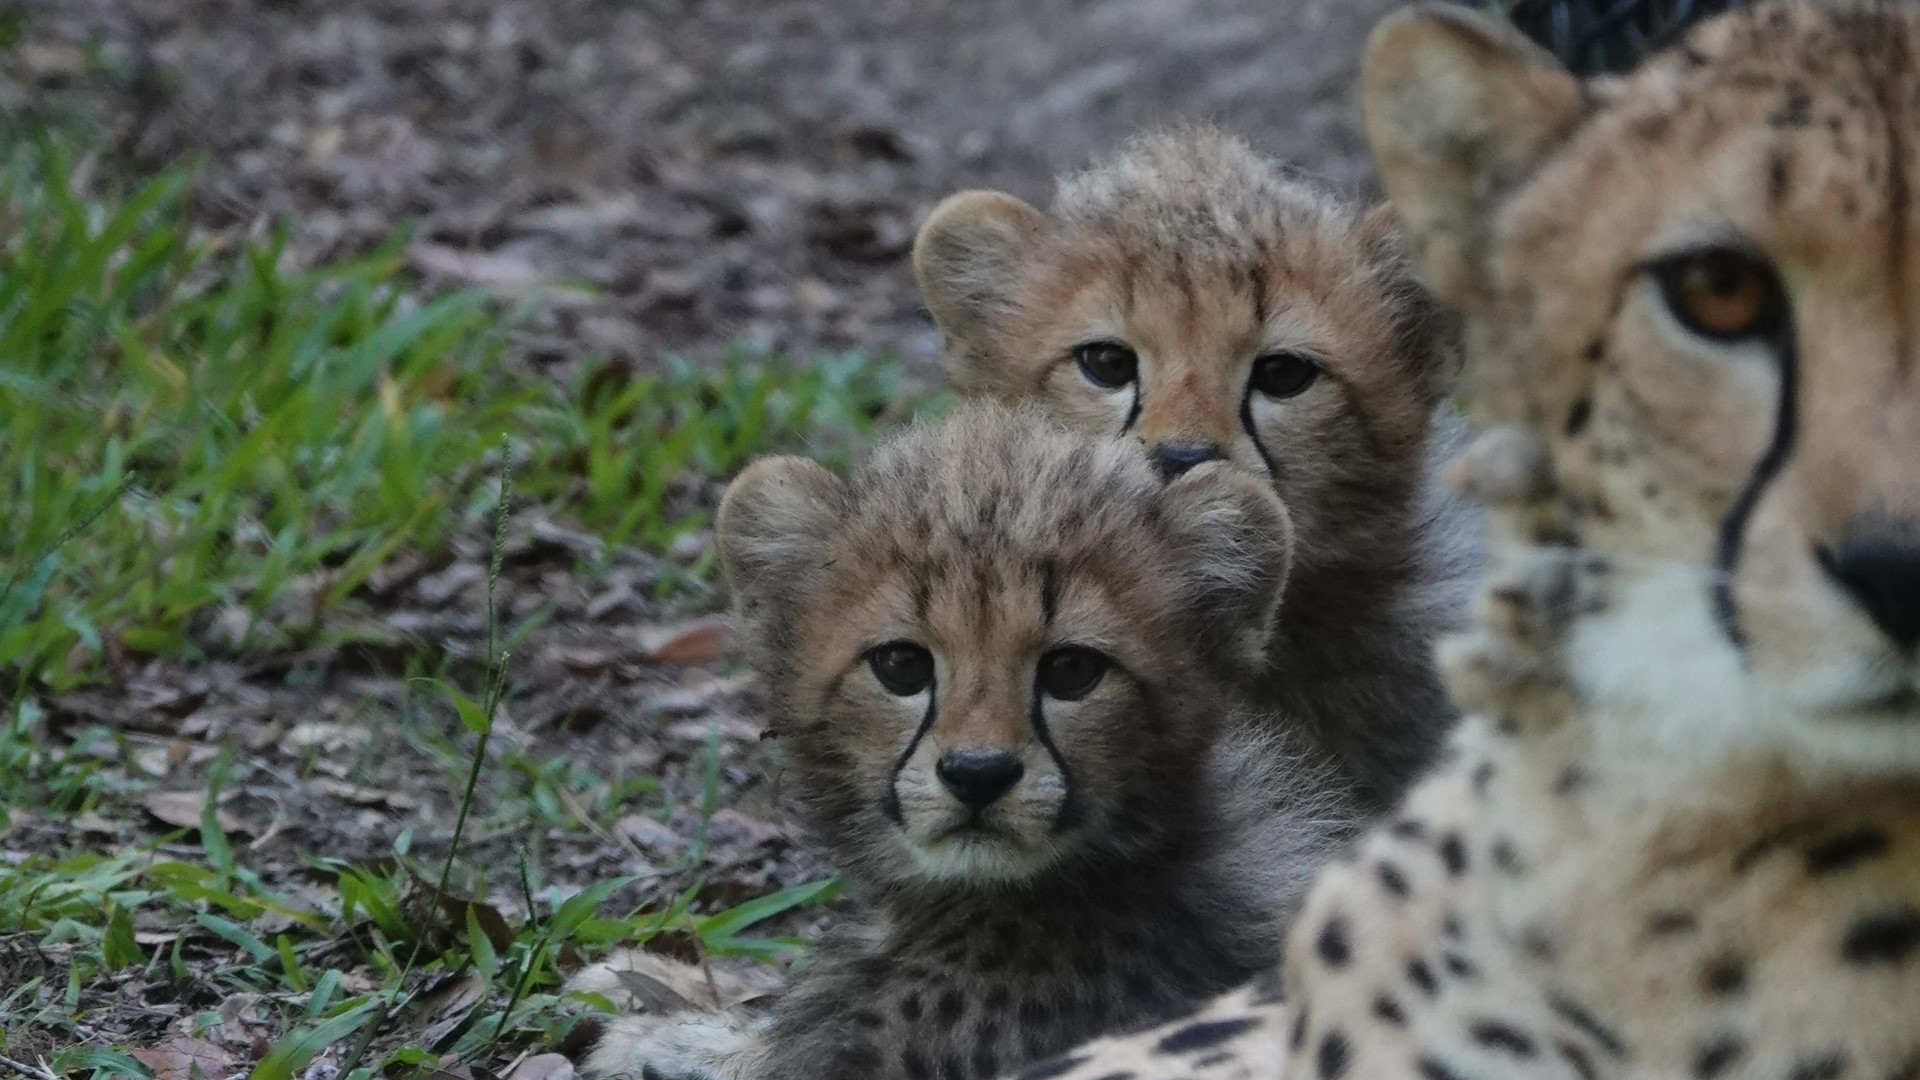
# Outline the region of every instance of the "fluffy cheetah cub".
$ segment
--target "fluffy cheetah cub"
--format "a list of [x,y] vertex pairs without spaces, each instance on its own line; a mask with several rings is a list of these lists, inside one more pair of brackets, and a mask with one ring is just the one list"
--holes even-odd
[[1626,79],[1581,82],[1503,25],[1449,6],[1393,17],[1376,32],[1364,67],[1363,110],[1381,174],[1436,290],[1465,314],[1471,404],[1490,432],[1463,461],[1501,534],[1472,635],[1449,643],[1447,668],[1469,711],[1448,764],[1315,886],[1292,931],[1279,1001],[1244,998],[1211,1007],[1203,1037],[1131,1039],[1047,1068],[1047,1076],[1200,1077],[1909,1080],[1920,1076],[1920,361],[1919,233],[1920,7],[1909,3],[1776,3],[1715,19]]
[[1286,606],[1273,643],[1270,691],[1284,717],[1307,726],[1376,804],[1389,803],[1430,758],[1453,715],[1431,662],[1431,640],[1461,616],[1474,562],[1473,524],[1427,480],[1428,462],[1443,454],[1452,428],[1435,416],[1457,373],[1453,329],[1416,281],[1384,208],[1368,213],[1217,130],[1196,128],[1139,137],[1110,160],[1063,180],[1047,213],[1004,193],[975,191],[953,195],[933,212],[915,242],[914,265],[927,304],[944,335],[946,367],[955,386],[969,396],[1033,402],[1078,431],[1139,441],[1168,476],[1213,459],[1226,459],[1268,479],[1293,514],[1297,541]]
[[770,689],[772,726],[790,754],[789,790],[865,906],[859,918],[831,934],[764,1021],[708,1016],[631,1017],[614,1023],[588,1063],[594,1075],[768,1080],[986,1078],[1110,1028],[1153,1020],[1248,978],[1279,945],[1279,921],[1350,819],[1325,764],[1235,716],[1243,685],[1259,670],[1289,559],[1291,527],[1280,499],[1250,475],[1213,465],[1166,484],[1135,447],[1069,435],[1038,414],[978,405],[896,437],[845,482],[801,458],[762,460],[736,479],[722,506],[718,535],[748,654]]

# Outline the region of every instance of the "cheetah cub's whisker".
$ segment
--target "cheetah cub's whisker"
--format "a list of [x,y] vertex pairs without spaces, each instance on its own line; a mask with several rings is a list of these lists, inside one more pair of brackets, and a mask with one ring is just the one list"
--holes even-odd
[[1209,127],[1194,127],[1140,136],[1112,157],[1064,179],[1045,213],[1003,192],[969,191],[951,197],[933,211],[915,241],[914,265],[924,298],[944,337],[944,362],[954,387],[969,397],[1034,403],[1076,431],[1142,444],[1168,477],[1210,460],[1227,460],[1264,479],[1284,498],[1295,524],[1295,559],[1268,669],[1275,717],[1307,729],[1373,806],[1384,810],[1432,758],[1454,716],[1430,656],[1435,635],[1459,625],[1478,552],[1473,517],[1430,478],[1455,445],[1458,425],[1441,410],[1459,366],[1455,328],[1418,282],[1384,206],[1367,212],[1302,174]]
[[613,1022],[586,1066],[591,1076],[744,1080],[987,1078],[1046,1056],[1100,1031],[1152,1022],[1252,977],[1279,947],[1281,926],[1313,870],[1346,837],[1353,814],[1322,755],[1249,709],[1290,560],[1293,530],[1281,499],[1260,479],[1219,463],[1166,482],[1135,446],[1072,435],[1038,412],[977,403],[892,438],[845,481],[800,458],[761,460],[736,479],[722,506],[717,533],[744,649],[769,689],[771,725],[791,759],[786,784],[805,823],[829,849],[862,905],[857,918],[833,931],[765,1018],[633,1015]]

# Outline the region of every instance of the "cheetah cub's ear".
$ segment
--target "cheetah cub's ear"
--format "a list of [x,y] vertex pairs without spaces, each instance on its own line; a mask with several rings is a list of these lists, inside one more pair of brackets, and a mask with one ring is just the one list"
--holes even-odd
[[1033,249],[1053,226],[1043,213],[1016,197],[996,191],[972,190],[950,196],[937,206],[920,229],[913,246],[912,261],[921,293],[938,327],[949,342],[949,374],[963,394],[994,389],[989,358],[997,354],[985,340],[1017,310],[1018,278]]
[[821,549],[833,531],[847,496],[842,482],[822,466],[804,458],[785,456],[756,460],[729,485],[718,512],[716,537],[724,572],[738,609],[745,613],[789,611],[822,557]]
[[1294,528],[1284,503],[1268,484],[1229,463],[1215,462],[1199,466],[1171,482],[1165,493],[1186,540],[1184,594],[1197,632],[1209,645],[1208,651],[1255,671],[1264,669],[1267,646],[1291,564]]
[[1431,286],[1446,303],[1460,304],[1473,293],[1478,223],[1500,193],[1524,177],[1578,122],[1588,107],[1582,86],[1554,57],[1499,20],[1448,5],[1435,4],[1391,15],[1372,32],[1363,63],[1361,89],[1363,120],[1378,172]]

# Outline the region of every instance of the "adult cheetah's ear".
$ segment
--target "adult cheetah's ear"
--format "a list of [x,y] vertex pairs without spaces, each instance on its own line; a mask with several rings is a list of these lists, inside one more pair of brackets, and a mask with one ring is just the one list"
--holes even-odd
[[842,482],[817,463],[800,457],[784,456],[760,459],[739,474],[726,491],[717,516],[716,537],[724,572],[738,609],[744,614],[757,615],[770,605],[775,613],[782,611],[822,558],[821,548],[834,529],[847,497]]
[[1266,650],[1293,555],[1293,526],[1287,508],[1269,484],[1235,466],[1216,461],[1199,466],[1169,483],[1165,492],[1189,542],[1183,561],[1188,570],[1184,600],[1210,650],[1226,654],[1238,663],[1257,669],[1264,664]]
[[1577,124],[1587,108],[1584,88],[1555,58],[1500,20],[1451,5],[1431,5],[1389,16],[1372,33],[1362,67],[1361,96],[1364,125],[1377,169],[1430,285],[1446,303],[1460,305],[1474,295],[1476,249],[1484,232],[1484,217],[1500,194],[1519,181]]
[[991,389],[1006,376],[993,371],[999,351],[990,343],[993,330],[1017,310],[1017,283],[1021,270],[1039,239],[1052,227],[1043,213],[1016,197],[996,191],[974,190],[951,195],[934,209],[916,236],[911,259],[924,301],[946,340],[945,361],[950,379],[964,391]]

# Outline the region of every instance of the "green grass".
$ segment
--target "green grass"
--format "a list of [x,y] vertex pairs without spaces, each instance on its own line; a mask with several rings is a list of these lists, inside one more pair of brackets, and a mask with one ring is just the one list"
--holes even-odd
[[[279,240],[230,247],[195,237],[186,214],[187,173],[176,171],[126,193],[77,193],[68,156],[40,144],[16,152],[0,171],[0,500],[11,511],[0,524],[0,685],[67,687],[97,676],[108,652],[175,654],[213,647],[245,652],[324,643],[367,576],[402,549],[433,550],[487,507],[486,477],[506,436],[528,497],[618,543],[660,549],[704,519],[688,480],[727,476],[753,454],[781,448],[843,449],[905,401],[897,362],[858,355],[825,357],[804,365],[740,354],[718,371],[668,359],[661,373],[630,377],[612,365],[591,363],[571,385],[556,386],[501,363],[512,322],[477,292],[411,303],[398,242],[365,258],[300,273],[283,270]],[[219,641],[189,633],[195,616],[224,613]]]
[[[49,739],[43,695],[114,677],[116,656],[269,655],[338,641],[368,602],[361,587],[379,566],[404,553],[436,553],[459,534],[504,523],[509,468],[517,502],[621,544],[659,551],[708,521],[712,486],[757,453],[792,449],[835,461],[918,401],[892,359],[843,354],[794,363],[742,349],[717,369],[668,358],[651,374],[591,361],[565,386],[511,363],[515,313],[472,291],[415,299],[399,239],[366,257],[310,270],[288,270],[280,238],[244,244],[195,232],[186,170],[118,188],[55,143],[20,144],[0,166],[0,433],[0,758],[0,839],[22,820],[56,827],[81,815],[132,818],[146,786],[123,732],[97,726]],[[693,914],[694,889],[632,909],[606,910],[628,880],[603,881],[571,896],[544,885],[539,865],[522,865],[514,903],[500,906],[453,874],[458,848],[422,863],[405,833],[378,866],[307,853],[314,889],[292,897],[225,834],[212,806],[228,769],[215,762],[199,826],[133,848],[35,847],[0,860],[0,961],[23,943],[46,963],[41,973],[0,989],[0,1070],[25,1038],[63,1075],[144,1075],[138,1062],[91,1035],[88,1011],[122,981],[208,999],[255,994],[278,1033],[254,1080],[294,1077],[320,1048],[333,1046],[350,1080],[552,1040],[601,1002],[563,1001],[557,960],[674,933],[711,955],[786,959],[803,943],[753,932],[774,917],[836,896],[833,882],[799,886],[716,913]],[[484,763],[500,763],[521,803],[487,811],[530,832],[564,821],[563,799],[611,815],[651,782],[602,779],[585,763],[485,754],[509,661],[492,601],[484,683],[465,692],[440,679],[415,684],[464,727],[418,738],[425,768],[464,774],[463,821]],[[396,1037],[395,1026],[426,1008],[421,994],[444,979],[479,979],[486,989],[470,1013],[432,1042]],[[671,589],[708,573],[698,562],[662,582]],[[685,858],[695,866],[705,827]]]

